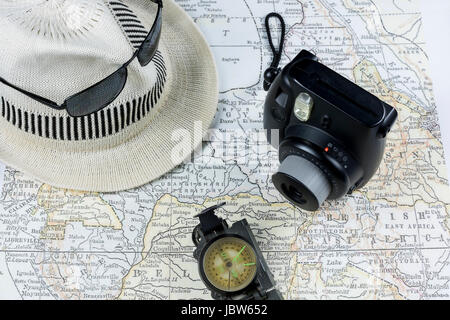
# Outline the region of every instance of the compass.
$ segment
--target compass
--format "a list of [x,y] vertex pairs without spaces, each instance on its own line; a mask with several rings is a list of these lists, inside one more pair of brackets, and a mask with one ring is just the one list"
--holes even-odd
[[203,271],[210,284],[219,290],[226,292],[237,292],[247,287],[255,278],[257,270],[257,260],[255,251],[249,243],[237,237],[224,237],[217,240],[210,245],[206,251],[203,258]]
[[215,215],[215,210],[226,204],[222,203],[206,209],[196,216],[201,221],[194,229],[192,233],[192,239],[195,246],[194,257],[198,262],[200,278],[211,292],[212,299],[220,300],[282,300],[283,298],[276,286],[273,276],[263,256],[251,229],[246,219],[238,221],[229,226],[225,220]]

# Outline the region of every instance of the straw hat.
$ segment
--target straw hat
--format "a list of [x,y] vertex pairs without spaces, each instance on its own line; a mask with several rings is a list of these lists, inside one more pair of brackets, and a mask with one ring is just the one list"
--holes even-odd
[[[195,148],[199,146],[216,113],[218,97],[217,74],[213,57],[204,37],[189,16],[173,0],[164,0],[161,38],[157,52],[150,64],[142,68],[136,58],[128,67],[128,79],[122,92],[110,105],[99,111],[83,117],[71,117],[66,110],[56,110],[36,101],[16,90],[0,82],[0,161],[53,186],[87,191],[110,192],[138,187],[163,175],[185,160]],[[109,1],[105,0],[0,0],[0,76],[19,88],[60,103],[66,98],[91,86],[113,73],[133,55],[154,23],[158,6],[150,0]],[[180,135],[190,136],[188,150],[181,157],[173,155],[178,146]]]

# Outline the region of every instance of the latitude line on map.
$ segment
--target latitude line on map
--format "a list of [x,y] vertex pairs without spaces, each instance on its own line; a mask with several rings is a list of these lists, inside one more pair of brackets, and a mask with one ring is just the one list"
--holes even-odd
[[[214,48],[251,48],[256,46],[254,45],[247,45],[241,44],[243,45],[236,44],[238,45],[220,44],[211,44],[210,46]],[[364,44],[364,46],[385,46],[387,47],[391,46],[395,46],[408,45],[408,43],[397,43],[393,44],[379,43],[367,43],[369,44]],[[337,45],[329,44],[314,44],[315,47],[341,47],[344,45],[340,44],[335,44]],[[296,48],[302,48],[305,46],[301,45],[292,45],[289,47]],[[418,44],[425,45],[425,43],[416,43]]]
[[[421,12],[406,12],[404,13],[373,13],[349,14],[339,15],[342,17],[352,17],[383,16],[398,16],[417,15],[421,15]],[[215,16],[214,18],[215,20],[222,19],[226,20],[237,19],[242,20],[250,17],[246,16],[229,16],[225,17]],[[332,16],[328,15],[305,15],[305,18],[329,18]],[[207,20],[211,20],[211,17],[199,16],[198,17],[192,16],[194,20],[195,19],[200,20],[202,19]],[[285,15],[290,17],[292,17],[289,15]]]
[[[141,253],[162,255],[166,254],[171,255],[181,254],[179,255],[192,254],[194,251],[169,251],[165,252],[161,251],[154,251],[150,252],[146,251],[88,251],[90,250],[82,251],[71,251],[63,250],[65,251],[45,250],[27,250],[9,249],[7,250],[0,250],[0,252],[9,253],[39,253],[62,254],[130,254]],[[261,252],[266,253],[311,253],[334,252],[368,252],[391,251],[401,251],[424,250],[450,250],[450,245],[445,247],[426,247],[422,248],[416,247],[394,248],[380,248],[358,249],[333,249],[311,250],[313,249],[291,251],[289,250],[261,250]]]

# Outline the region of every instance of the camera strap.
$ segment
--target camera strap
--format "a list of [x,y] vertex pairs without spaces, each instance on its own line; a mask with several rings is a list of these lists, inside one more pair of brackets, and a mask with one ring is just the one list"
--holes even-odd
[[[266,32],[267,32],[269,43],[274,56],[271,64],[269,68],[265,71],[264,76],[264,90],[267,91],[269,90],[271,85],[281,70],[282,69],[278,67],[281,60],[285,40],[286,26],[285,22],[283,18],[280,14],[274,12],[267,15],[265,21]],[[270,25],[270,18],[275,18],[279,20],[281,27],[281,32],[280,43],[277,51],[274,45]]]

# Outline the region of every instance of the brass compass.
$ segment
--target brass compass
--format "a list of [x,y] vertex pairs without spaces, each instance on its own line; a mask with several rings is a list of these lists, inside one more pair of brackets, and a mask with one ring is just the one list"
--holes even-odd
[[224,203],[205,209],[197,216],[201,222],[194,229],[192,233],[192,239],[196,248],[193,254],[198,263],[200,277],[210,291],[213,299],[222,300],[283,300],[282,295],[276,287],[275,281],[246,219],[238,221],[229,226],[225,220],[215,215],[215,210],[222,207]]
[[246,288],[255,278],[257,270],[257,260],[255,252],[250,244],[240,238],[234,237],[223,237],[212,243],[207,249],[203,259],[203,269],[207,279],[213,286],[220,290],[227,292],[235,292]]

